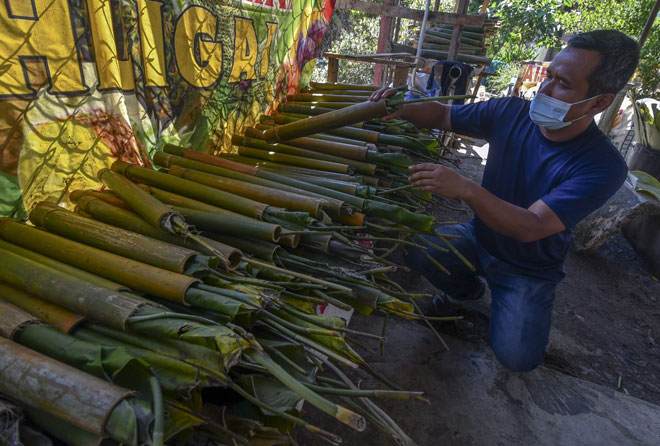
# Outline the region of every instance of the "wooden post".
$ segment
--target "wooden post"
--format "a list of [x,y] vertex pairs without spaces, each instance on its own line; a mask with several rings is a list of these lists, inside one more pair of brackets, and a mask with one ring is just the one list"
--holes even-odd
[[328,57],[328,67],[327,82],[330,83],[335,83],[337,82],[338,74],[338,59],[333,57]]
[[[463,26],[464,25],[456,23],[454,25],[450,45],[448,52],[447,59],[449,61],[456,61],[459,47],[461,34],[462,34]],[[469,0],[458,0],[455,11],[455,13],[461,15],[465,15],[469,4]]]
[[[392,22],[392,17],[390,16],[382,15],[381,18],[379,35],[377,49],[377,54],[391,52],[390,41]],[[374,70],[373,85],[377,86],[381,86],[383,85],[385,70],[385,65],[376,63]],[[384,0],[383,4],[387,6],[393,6],[395,1],[396,0]]]
[[407,83],[409,68],[401,66],[396,66],[394,69],[394,73],[393,86],[396,87],[404,85]]

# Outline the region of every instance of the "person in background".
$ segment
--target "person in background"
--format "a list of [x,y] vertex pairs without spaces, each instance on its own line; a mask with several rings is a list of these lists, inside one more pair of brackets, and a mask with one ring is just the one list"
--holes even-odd
[[[424,275],[441,292],[432,300],[432,312],[438,315],[452,314],[460,302],[480,298],[485,290],[484,278],[491,292],[492,302],[489,334],[490,344],[498,360],[510,370],[530,371],[543,361],[548,343],[555,288],[564,276],[563,265],[571,240],[571,229],[581,220],[604,204],[624,182],[627,171],[623,158],[596,125],[593,117],[607,108],[634,73],[639,59],[640,48],[636,41],[616,30],[599,30],[575,35],[554,59],[547,71],[547,77],[532,102],[514,97],[499,98],[473,104],[452,106],[431,102],[405,105],[390,115],[406,119],[421,128],[433,128],[484,139],[489,142],[489,152],[481,186],[443,165],[426,163],[411,166],[410,182],[422,190],[450,198],[462,199],[474,211],[475,217],[468,223],[442,227],[438,232],[458,236],[451,242],[476,268],[474,272],[451,252],[432,251],[432,256],[449,270],[451,275],[442,274],[423,254],[410,250],[405,260],[413,270]],[[394,89],[380,89],[369,98],[374,100],[394,94]]]

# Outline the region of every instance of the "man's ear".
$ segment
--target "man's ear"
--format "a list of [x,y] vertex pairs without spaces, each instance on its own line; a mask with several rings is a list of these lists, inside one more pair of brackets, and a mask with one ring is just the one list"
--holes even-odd
[[605,93],[596,98],[596,99],[591,105],[590,109],[586,114],[592,117],[605,110],[611,105],[614,100],[615,95],[611,93]]

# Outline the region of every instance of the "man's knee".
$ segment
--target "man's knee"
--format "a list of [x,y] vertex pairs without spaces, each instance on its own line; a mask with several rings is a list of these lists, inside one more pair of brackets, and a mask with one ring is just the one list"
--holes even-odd
[[516,372],[526,372],[530,371],[540,364],[543,360],[545,355],[545,348],[538,348],[540,347],[531,348],[527,345],[521,344],[517,344],[493,341],[491,339],[491,347],[498,361],[507,368]]

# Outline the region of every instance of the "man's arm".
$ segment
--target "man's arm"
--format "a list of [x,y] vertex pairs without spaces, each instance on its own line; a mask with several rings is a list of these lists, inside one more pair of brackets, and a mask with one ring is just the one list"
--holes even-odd
[[457,198],[462,199],[470,206],[481,221],[494,231],[522,242],[532,242],[567,229],[556,213],[541,200],[538,200],[526,209],[507,202],[497,197],[482,187],[447,167],[435,164],[419,164],[409,168],[414,172],[409,179],[413,185],[425,191],[434,193],[450,198]]
[[[435,102],[423,102],[421,103],[409,104],[398,108],[396,112],[388,116],[384,116],[383,119],[398,118],[406,119],[419,128],[435,129],[451,131],[451,121],[450,117],[451,111],[451,106]],[[369,100],[376,101],[382,97],[386,98],[398,92],[394,89],[382,88],[371,95]]]

